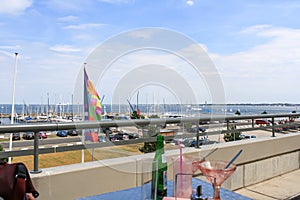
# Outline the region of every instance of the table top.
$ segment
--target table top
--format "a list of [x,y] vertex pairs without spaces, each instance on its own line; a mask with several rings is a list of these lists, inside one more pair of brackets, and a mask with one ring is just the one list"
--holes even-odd
[[[80,200],[118,200],[120,199],[125,200],[123,199],[130,200],[140,200],[141,198],[141,187],[134,187],[136,188],[132,188],[103,194],[77,199]],[[211,184],[207,182],[203,181],[199,179],[193,178],[192,185],[193,189],[197,188],[197,186],[201,184],[202,186],[203,195],[210,197],[214,196],[213,195],[213,189]],[[222,188],[221,187],[221,192],[220,192],[222,200],[233,200],[231,199],[238,200],[251,200],[251,198],[246,197],[229,190]],[[168,181],[168,186],[167,190],[168,196],[173,196],[173,181]]]

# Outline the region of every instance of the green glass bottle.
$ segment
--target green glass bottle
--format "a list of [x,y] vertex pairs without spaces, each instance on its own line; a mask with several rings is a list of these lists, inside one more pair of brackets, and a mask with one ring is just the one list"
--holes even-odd
[[154,159],[155,162],[157,162],[158,167],[157,180],[157,185],[156,185],[154,180],[156,180],[156,164],[157,163],[153,163],[152,170],[152,199],[154,199],[155,189],[156,188],[157,188],[156,192],[157,196],[157,200],[161,200],[164,198],[163,197],[167,196],[167,164],[166,157],[164,151],[164,137],[160,135],[158,135],[157,138],[156,151]]

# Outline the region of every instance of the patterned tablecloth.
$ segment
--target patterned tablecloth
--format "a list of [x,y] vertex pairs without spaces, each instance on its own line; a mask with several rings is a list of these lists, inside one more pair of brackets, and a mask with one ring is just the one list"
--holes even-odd
[[[137,188],[132,188],[124,190],[117,191],[103,194],[87,197],[81,198],[77,200],[125,200],[140,200],[141,198],[141,187],[135,187]],[[221,189],[221,196],[222,200],[251,200],[251,198],[246,197],[229,190],[222,188]],[[199,179],[193,178],[193,180],[192,184],[194,189],[198,187],[197,186],[201,184],[202,186],[203,193],[205,196],[212,197],[213,195],[213,190],[212,185],[208,183]],[[168,196],[173,196],[173,181],[169,181],[168,184]]]

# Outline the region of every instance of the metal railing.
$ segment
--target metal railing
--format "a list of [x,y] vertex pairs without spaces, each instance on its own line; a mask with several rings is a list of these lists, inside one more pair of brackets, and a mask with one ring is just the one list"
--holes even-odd
[[[294,113],[289,113],[285,114],[270,114],[252,115],[226,116],[222,115],[178,118],[160,118],[146,119],[124,120],[120,120],[84,122],[54,123],[32,124],[23,124],[1,125],[0,128],[0,135],[5,133],[28,132],[34,132],[34,148],[26,150],[16,150],[0,152],[0,158],[13,157],[19,156],[34,155],[34,169],[31,173],[39,173],[38,165],[38,161],[39,154],[46,154],[60,152],[71,151],[85,149],[106,147],[112,145],[110,142],[84,144],[69,146],[39,148],[39,131],[53,131],[75,129],[81,130],[82,129],[95,129],[113,127],[118,127],[135,126],[143,129],[149,125],[160,125],[164,126],[167,124],[176,124],[195,123],[199,131],[199,123],[204,122],[220,121],[227,124],[227,130],[209,132],[210,135],[224,133],[229,133],[237,131],[235,130],[229,130],[228,127],[232,120],[252,120],[252,127],[250,128],[236,129],[240,131],[248,131],[262,129],[271,129],[272,137],[275,137],[275,127],[280,127],[283,125],[275,125],[275,118],[296,118],[300,116],[300,114]],[[141,138],[133,140],[115,141],[113,145],[122,145],[146,142],[152,142],[156,141],[156,137],[149,137],[145,138]],[[256,119],[271,119],[271,126],[265,127],[254,127]],[[200,132],[192,134],[189,134],[184,136],[196,136],[197,145],[195,146],[199,148],[199,140]]]

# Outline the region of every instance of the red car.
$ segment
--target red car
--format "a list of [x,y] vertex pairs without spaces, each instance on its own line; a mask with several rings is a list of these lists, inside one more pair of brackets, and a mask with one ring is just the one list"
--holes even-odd
[[46,132],[39,132],[39,139],[46,139],[47,137],[47,136]]
[[265,125],[263,124],[267,125],[270,125],[270,122],[266,120],[257,120],[256,119],[255,124],[260,125]]

